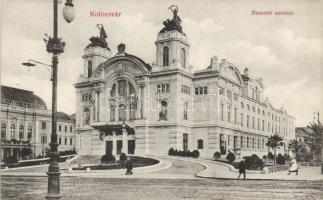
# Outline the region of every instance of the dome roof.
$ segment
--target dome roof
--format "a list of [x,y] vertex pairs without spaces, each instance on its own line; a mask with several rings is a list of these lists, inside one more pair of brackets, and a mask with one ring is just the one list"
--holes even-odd
[[1,103],[11,105],[21,106],[23,107],[27,106],[29,108],[34,108],[47,110],[47,106],[43,99],[36,95],[31,91],[16,88],[5,86],[1,86]]

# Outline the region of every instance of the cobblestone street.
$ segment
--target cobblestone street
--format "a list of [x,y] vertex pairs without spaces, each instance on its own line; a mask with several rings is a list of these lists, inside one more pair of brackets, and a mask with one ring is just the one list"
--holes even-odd
[[[66,177],[61,177],[61,192],[64,200],[73,199],[83,200],[94,199],[107,199],[130,200],[156,199],[160,200],[183,199],[259,199],[292,199],[301,200],[305,199],[310,200],[323,199],[323,183],[320,181],[255,181],[249,180],[245,181],[204,179],[186,180],[154,179],[121,179]],[[24,200],[44,199],[46,193],[47,181],[47,177],[28,177],[24,178],[16,177],[2,177],[1,186],[2,189],[1,194],[3,200],[7,199]]]

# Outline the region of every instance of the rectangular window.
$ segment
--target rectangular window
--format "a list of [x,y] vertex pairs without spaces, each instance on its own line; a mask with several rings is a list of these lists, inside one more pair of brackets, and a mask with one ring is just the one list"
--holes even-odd
[[204,95],[208,94],[208,88],[206,87],[204,87]]
[[42,122],[41,125],[41,129],[44,130],[46,129],[46,122]]
[[166,85],[164,84],[162,84],[162,92],[166,92]]
[[183,136],[183,150],[186,151],[188,150],[188,134],[184,133]]
[[70,143],[71,147],[73,144],[73,140],[74,139],[70,138]]
[[268,123],[268,132],[270,132],[270,123]]
[[243,145],[243,136],[241,136],[240,139],[240,148],[241,148],[245,147]]
[[237,124],[237,108],[234,108],[234,123]]
[[157,84],[157,92],[160,93],[161,91],[161,85],[159,84]]
[[228,90],[227,91],[227,98],[230,100],[232,100],[232,92]]
[[247,145],[247,148],[249,148],[249,137],[247,137],[247,143],[246,141]]
[[70,127],[70,131],[71,133],[73,129],[71,125]]
[[234,148],[237,148],[238,142],[237,143],[238,137],[239,136],[234,136]]
[[203,87],[199,87],[199,94],[202,95],[203,93]]
[[197,88],[195,88],[195,95],[198,95],[199,91],[199,89]]
[[65,145],[67,145],[67,139],[66,137],[64,141]]
[[249,129],[249,115],[247,115],[247,126]]
[[59,145],[61,145],[61,137],[59,137]]
[[232,107],[228,106],[228,112],[227,110],[228,113],[228,117],[227,115],[228,118],[228,122],[231,122],[231,108]]
[[61,131],[61,125],[59,125],[59,131]]
[[229,134],[227,138],[228,138],[228,145],[227,145],[229,148],[230,144],[230,140],[231,138]]
[[221,120],[224,121],[224,107],[223,103],[221,103],[220,112]]
[[262,131],[264,131],[264,124],[265,124],[263,119],[262,122]]
[[254,130],[255,126],[255,119],[256,118],[252,117],[252,127]]
[[65,132],[67,132],[67,126],[65,126]]
[[219,93],[220,95],[224,95],[224,88],[220,87],[219,88]]
[[184,117],[183,115],[184,120],[187,120],[188,118],[187,114],[188,116],[188,103],[186,102],[184,102]]
[[260,119],[257,119],[257,129],[260,130]]
[[241,113],[241,120],[240,118],[241,122],[241,126],[243,126],[244,122],[243,124],[244,118],[243,113]]

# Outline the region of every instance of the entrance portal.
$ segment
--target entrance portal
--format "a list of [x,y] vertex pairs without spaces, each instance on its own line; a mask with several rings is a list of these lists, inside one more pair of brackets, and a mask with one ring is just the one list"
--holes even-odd
[[112,155],[113,143],[112,141],[106,141],[106,155]]
[[135,152],[135,140],[128,140],[128,154],[134,154]]

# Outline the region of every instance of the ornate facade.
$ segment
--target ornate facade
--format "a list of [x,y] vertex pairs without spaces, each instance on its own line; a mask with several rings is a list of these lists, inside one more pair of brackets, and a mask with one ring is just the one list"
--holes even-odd
[[109,48],[97,44],[106,39],[102,37],[96,37],[95,43],[92,36],[91,44],[86,47],[83,55],[84,63],[84,71],[75,84],[77,97],[76,123],[78,136],[77,145],[80,154],[87,155],[102,155],[106,153],[118,154],[122,152],[141,154],[167,154],[170,148],[182,150],[199,150],[202,157],[212,157],[215,151],[220,151],[224,154],[231,150],[243,155],[249,155],[253,153],[264,155],[268,150],[265,146],[268,136],[279,133],[287,141],[294,138],[294,118],[288,114],[284,108],[277,109],[272,106],[267,98],[263,97],[264,85],[262,79],[250,77],[247,67],[242,74],[235,65],[224,59],[220,60],[215,56],[211,58],[210,65],[203,70],[193,71],[193,67],[189,64],[190,46],[188,39],[181,26],[181,21],[177,14],[178,8],[173,10],[174,18],[164,22],[165,27],[158,33],[156,43],[156,64],[150,65],[138,57],[125,52],[125,44],[120,44],[116,55],[112,56]]
[[[1,130],[1,161],[9,158],[10,157],[15,157],[18,161],[24,157],[32,158],[45,155],[46,148],[49,148],[51,129],[51,111],[47,109],[45,102],[31,91],[24,90],[5,86],[1,86],[1,114],[0,118]],[[75,147],[75,121],[72,119],[65,113],[59,112],[57,118],[58,123],[57,132],[60,143],[59,151],[70,150]],[[24,151],[24,149],[30,149],[29,151]],[[27,155],[25,152],[32,153]]]

